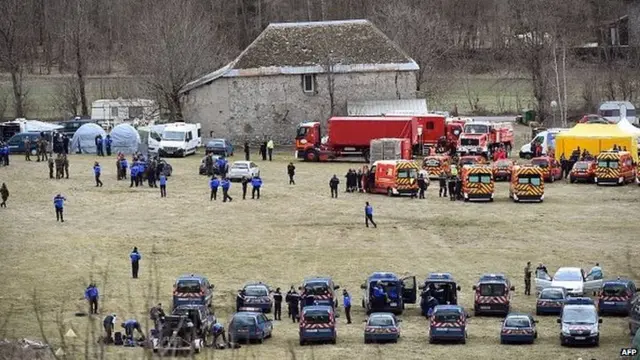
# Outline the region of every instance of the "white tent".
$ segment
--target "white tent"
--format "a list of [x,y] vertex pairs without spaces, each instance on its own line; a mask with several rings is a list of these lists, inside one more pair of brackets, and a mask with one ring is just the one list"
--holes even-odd
[[75,133],[71,141],[71,147],[70,151],[73,152],[79,151],[86,154],[96,154],[97,152],[95,141],[96,136],[101,135],[104,140],[106,133],[102,127],[94,123],[86,123],[78,128]]
[[638,128],[631,124],[626,117],[620,120],[617,124],[617,125],[620,129],[621,130],[625,132],[635,136],[640,137],[640,128]]
[[125,154],[132,154],[138,151],[139,147],[141,143],[141,139],[139,133],[131,124],[123,123],[116,126],[111,130],[110,135],[112,142],[112,152],[116,153],[121,152]]

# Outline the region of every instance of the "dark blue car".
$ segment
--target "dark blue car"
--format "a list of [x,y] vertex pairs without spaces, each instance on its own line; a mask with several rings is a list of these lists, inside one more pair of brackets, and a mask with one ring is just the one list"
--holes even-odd
[[241,311],[234,314],[230,322],[228,331],[231,342],[246,342],[257,341],[261,343],[266,339],[272,337],[273,325],[272,320],[265,316],[261,309],[253,308],[240,308]]
[[525,343],[529,344],[533,344],[537,336],[536,322],[531,315],[522,313],[509,313],[502,324],[500,339],[501,344]]
[[304,307],[300,316],[299,331],[299,341],[301,346],[313,342],[329,342],[335,345],[337,338],[336,325],[334,308],[331,306],[319,305],[310,306]]
[[242,299],[242,307],[250,307],[259,309],[265,313],[270,313],[272,309],[272,300],[270,296],[271,291],[267,285],[259,282],[252,283],[247,283],[240,292]]
[[625,279],[617,279],[617,280],[604,281],[602,289],[599,295],[598,306],[599,314],[602,315],[612,314],[625,316],[629,314],[632,299],[636,293],[636,288],[633,281]]
[[[417,296],[416,280],[415,276],[411,276],[400,278],[395,274],[390,272],[374,272],[367,278],[365,283],[360,286],[364,291],[362,304],[367,314],[374,312],[391,312],[397,315],[401,314],[406,304],[415,304]],[[373,290],[375,286],[379,286],[384,291],[386,298],[384,301],[375,299]]]
[[565,302],[568,296],[566,288],[560,287],[550,287],[541,290],[536,301],[536,315],[560,315]]
[[420,307],[421,305],[421,312],[423,316],[429,316],[429,313],[432,308],[437,305],[457,305],[457,293],[461,288],[457,284],[451,273],[429,273],[424,282],[419,288],[422,289]]
[[233,156],[234,152],[233,146],[228,140],[224,139],[213,139],[208,141],[205,146],[205,150],[206,154],[221,155],[225,157]]
[[[313,305],[325,305],[335,307],[338,305],[338,301],[335,295],[335,291],[341,287],[334,283],[331,277],[325,276],[308,277],[304,279],[302,285],[303,290],[302,297],[304,299],[313,297]],[[308,305],[303,299],[303,307]]]
[[429,319],[429,343],[448,341],[458,342],[464,344],[466,343],[467,333],[466,328],[468,315],[462,307],[458,305],[436,305]]
[[392,312],[377,312],[376,313],[372,313],[366,321],[366,325],[364,331],[364,340],[365,344],[370,343],[393,342],[397,342],[400,336],[400,328],[399,324],[401,320],[396,317]]
[[23,133],[16,134],[9,139],[8,143],[10,154],[25,153],[26,151],[24,142],[26,138],[30,138],[30,151],[32,155],[36,155],[37,151],[37,142],[40,137],[40,133],[34,132],[29,132]]
[[189,275],[183,275],[177,278],[174,284],[173,297],[173,309],[181,305],[186,305],[190,304],[212,306],[212,302],[214,285],[209,283],[208,279],[205,276],[191,274]]

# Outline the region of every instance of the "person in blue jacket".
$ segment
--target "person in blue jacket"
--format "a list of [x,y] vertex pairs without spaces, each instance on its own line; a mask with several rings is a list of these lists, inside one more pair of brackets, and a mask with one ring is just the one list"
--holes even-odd
[[9,155],[10,151],[7,143],[0,143],[0,161],[1,159],[3,165],[6,166],[10,165],[9,164]]
[[98,136],[96,139],[97,156],[104,156],[103,144],[103,140],[101,136]]
[[103,185],[102,181],[100,179],[101,171],[101,167],[99,163],[97,162],[95,162],[93,167],[94,175],[95,175],[96,187],[102,187]]
[[220,186],[220,182],[218,178],[214,175],[213,175],[209,182],[210,190],[211,188],[210,200],[216,200],[217,196],[218,187]]
[[126,179],[126,177],[128,169],[128,162],[126,158],[124,156],[120,161],[120,165],[121,173],[120,175],[121,179]]
[[95,284],[96,283],[90,283],[88,287],[86,288],[85,293],[85,298],[89,303],[89,310],[90,314],[97,314],[98,312],[98,308],[99,292]]
[[350,315],[351,307],[351,297],[349,293],[348,293],[346,289],[344,289],[343,292],[343,304],[347,321],[347,324],[351,324],[351,313]]
[[105,140],[105,144],[107,156],[111,156],[111,153],[112,139],[109,134],[107,134]]
[[377,307],[381,308],[385,306],[386,295],[382,286],[382,284],[379,280],[373,288],[373,297],[374,303]]
[[137,320],[133,319],[129,319],[127,320],[121,324],[122,328],[124,328],[125,332],[125,338],[130,341],[134,339],[133,338],[134,330],[138,332],[142,338],[144,338],[144,334],[142,331],[140,324]]
[[223,157],[225,156],[220,156],[216,161],[216,166],[221,177],[224,178],[226,177],[227,171],[227,160]]
[[66,201],[66,198],[60,194],[58,194],[54,197],[53,201],[56,214],[56,217],[57,221],[64,222],[63,215],[64,201]]
[[221,185],[223,192],[223,202],[225,202],[228,200],[227,199],[231,202],[233,199],[229,196],[228,192],[231,186],[231,183],[229,179],[225,177],[222,180]]
[[159,185],[160,189],[161,197],[166,197],[166,191],[167,177],[163,171],[160,175],[159,180]]
[[137,179],[138,171],[138,167],[137,163],[133,163],[130,169],[130,176],[131,182],[130,187],[133,187],[135,183],[136,188],[138,185]]
[[255,199],[257,195],[257,199],[260,199],[260,189],[262,185],[262,179],[257,175],[253,177],[251,181],[252,185],[252,199]]
[[130,257],[132,269],[132,276],[133,280],[138,278],[139,267],[139,263],[141,259],[142,258],[140,253],[139,252],[137,247],[134,247],[133,251],[129,255]]

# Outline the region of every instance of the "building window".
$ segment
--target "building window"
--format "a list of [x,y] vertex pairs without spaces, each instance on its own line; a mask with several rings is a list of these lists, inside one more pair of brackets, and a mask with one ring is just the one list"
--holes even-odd
[[111,116],[114,117],[118,117],[118,107],[112,107],[110,108]]
[[309,74],[304,74],[303,76],[302,74],[303,91],[306,93],[314,93],[315,86],[314,85],[315,75]]
[[426,123],[426,129],[429,130],[434,130],[435,128],[434,123],[430,121]]

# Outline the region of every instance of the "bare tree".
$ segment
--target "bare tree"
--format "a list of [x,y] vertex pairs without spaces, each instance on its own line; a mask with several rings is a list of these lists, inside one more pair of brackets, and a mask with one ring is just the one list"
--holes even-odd
[[24,86],[24,70],[29,60],[32,29],[30,22],[30,15],[33,13],[29,2],[22,0],[4,0],[0,2],[0,26],[0,66],[10,73],[12,85],[14,101],[15,117],[25,117],[26,114],[25,103],[27,92]]
[[187,83],[203,73],[214,69],[220,65],[225,57],[223,43],[216,43],[216,37],[208,21],[199,7],[193,2],[177,2],[170,0],[152,1],[153,6],[149,6],[147,12],[142,15],[137,40],[130,49],[128,59],[132,69],[142,75],[151,92],[161,99],[168,110],[172,120],[183,118],[179,93]]
[[77,81],[74,77],[66,76],[58,83],[52,96],[52,105],[54,108],[62,113],[67,117],[72,116],[74,117],[78,115],[78,110],[81,105],[80,93],[77,85]]

